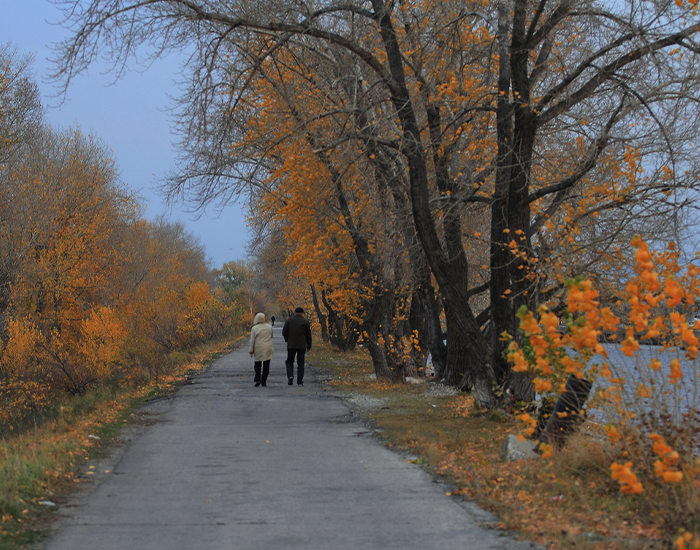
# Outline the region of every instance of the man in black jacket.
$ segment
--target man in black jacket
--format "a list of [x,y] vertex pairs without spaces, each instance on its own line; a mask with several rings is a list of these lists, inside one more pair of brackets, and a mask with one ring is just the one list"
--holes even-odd
[[305,352],[311,349],[312,343],[312,339],[309,321],[304,316],[304,310],[300,307],[296,307],[294,316],[290,317],[284,324],[282,332],[283,337],[287,344],[288,356],[287,354],[286,366],[288,381],[288,385],[292,385],[294,380],[294,361],[296,356],[297,364],[297,385],[303,386]]

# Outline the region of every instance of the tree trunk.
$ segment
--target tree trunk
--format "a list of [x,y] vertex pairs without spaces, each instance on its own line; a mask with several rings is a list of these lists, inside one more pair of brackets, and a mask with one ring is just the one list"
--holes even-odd
[[328,301],[325,290],[321,289],[321,298],[327,312],[327,316],[329,333],[329,340],[331,344],[342,351],[346,351],[345,344],[345,334],[342,316],[337,313]]
[[348,325],[345,332],[345,337],[343,343],[343,350],[353,350],[357,344],[359,336],[359,331],[358,326],[356,321],[351,321]]
[[503,391],[504,398],[514,403],[519,402],[530,403],[534,401],[536,394],[529,374],[524,372],[515,372],[511,371],[503,386],[504,392]]
[[[455,315],[452,307],[446,304],[447,340],[447,368],[443,378],[446,382],[463,390],[472,392],[478,405],[483,408],[492,409],[496,403],[493,385],[493,375],[488,359],[488,346],[482,334],[474,317],[469,318],[462,315]],[[458,365],[466,363],[472,367],[464,370],[453,368]]]
[[317,292],[315,285],[311,285],[312,298],[317,317],[318,318],[321,330],[322,341],[325,343],[329,342],[329,337],[327,319],[327,315],[324,315],[319,303]]
[[507,379],[510,368],[504,354],[507,344],[500,339],[503,331],[515,337],[515,329],[513,305],[508,293],[512,292],[508,264],[512,257],[508,245],[508,234],[510,230],[508,220],[508,209],[510,174],[514,160],[512,140],[512,107],[510,103],[511,69],[509,61],[510,32],[508,20],[510,11],[510,3],[502,0],[498,2],[498,51],[499,55],[498,96],[496,110],[497,149],[494,199],[491,209],[491,231],[490,264],[491,276],[490,293],[492,330],[491,335],[491,358],[497,382],[501,384]]
[[440,321],[440,305],[435,296],[433,288],[420,284],[418,288],[413,294],[411,310],[411,328],[419,333],[419,343],[422,348],[427,349],[431,356],[436,379],[441,379],[444,375],[447,363],[447,348]]
[[[532,308],[533,291],[529,261],[532,255],[530,243],[530,210],[527,202],[533,149],[536,131],[535,118],[529,106],[531,85],[528,79],[528,50],[525,43],[526,3],[518,3],[513,12],[509,2],[499,2],[498,11],[499,76],[498,83],[499,94],[496,115],[498,149],[495,189],[491,223],[491,319],[494,329],[491,335],[491,359],[494,366],[495,378],[512,400],[530,402],[534,397],[534,390],[527,375],[514,376],[506,359],[508,341],[501,338],[504,332],[517,338],[516,312],[522,304]],[[512,16],[512,30],[507,19]]]
[[408,161],[410,193],[413,217],[418,237],[449,310],[447,314],[448,348],[447,366],[444,378],[451,383],[465,386],[478,391],[475,395],[480,406],[493,407],[492,374],[487,346],[469,304],[467,291],[468,281],[468,266],[461,242],[461,227],[456,235],[445,228],[446,236],[451,239],[444,248],[436,229],[430,204],[428,168],[416,115],[406,83],[402,57],[390,14],[384,0],[372,0],[386,53],[390,74],[388,83],[392,101],[400,121],[402,130],[402,152]]
[[561,447],[581,423],[583,419],[583,408],[592,387],[592,382],[571,375],[566,382],[565,390],[558,399],[544,429],[540,435],[540,442],[550,444],[556,447]]
[[399,336],[393,328],[392,318],[394,297],[392,290],[384,290],[379,296],[375,296],[374,302],[365,314],[365,321],[362,328],[377,378],[387,378],[393,381],[405,382],[406,368],[399,350],[393,345],[386,345],[390,337],[399,338]]

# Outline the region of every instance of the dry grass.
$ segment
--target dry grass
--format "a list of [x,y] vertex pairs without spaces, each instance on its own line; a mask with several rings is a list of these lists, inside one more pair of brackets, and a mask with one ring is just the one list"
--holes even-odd
[[591,430],[573,437],[567,445],[547,460],[505,462],[500,455],[502,445],[508,434],[518,433],[519,427],[515,420],[504,415],[483,413],[474,409],[472,399],[466,394],[440,396],[433,382],[426,381],[421,384],[392,384],[371,379],[372,368],[368,358],[360,352],[342,354],[322,347],[315,350],[310,358],[314,366],[332,372],[334,388],[347,394],[361,394],[384,400],[384,407],[355,411],[381,428],[385,443],[420,456],[419,461],[437,475],[446,476],[456,487],[453,498],[466,498],[495,513],[499,519],[497,527],[515,532],[518,536],[536,541],[551,549],[618,550],[646,550],[667,548],[661,540],[659,527],[649,517],[644,523],[638,499],[620,493],[616,483],[610,479],[610,459],[606,440]]

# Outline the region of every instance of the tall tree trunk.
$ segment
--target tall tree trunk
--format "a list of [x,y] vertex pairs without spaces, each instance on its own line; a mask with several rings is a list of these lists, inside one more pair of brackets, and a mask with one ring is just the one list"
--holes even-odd
[[387,378],[393,381],[404,382],[406,374],[406,366],[399,350],[393,345],[387,345],[387,340],[392,337],[398,338],[398,335],[393,333],[392,329],[393,305],[393,294],[392,290],[387,290],[376,296],[371,308],[365,315],[365,321],[362,326],[368,351],[369,351],[377,378]]
[[587,400],[593,384],[587,380],[571,376],[567,380],[564,393],[560,395],[539,437],[540,442],[550,444],[556,447],[561,447],[572,433],[577,429],[584,419],[584,412],[583,408]]
[[501,338],[502,333],[506,332],[512,336],[516,335],[509,265],[512,255],[508,246],[510,229],[508,218],[509,185],[512,165],[514,161],[512,130],[512,107],[510,102],[511,69],[509,60],[510,32],[509,24],[510,2],[502,0],[498,2],[498,38],[499,58],[498,95],[496,116],[497,136],[497,150],[494,200],[492,205],[491,226],[490,264],[491,276],[490,292],[491,312],[491,358],[495,373],[496,381],[500,384],[504,383],[508,376],[510,368],[505,358],[506,344]]
[[[530,264],[531,254],[530,206],[527,201],[536,128],[534,116],[530,108],[530,83],[528,77],[528,50],[526,46],[526,2],[517,2],[513,12],[510,2],[498,2],[498,17],[499,68],[497,114],[497,165],[495,190],[491,224],[491,318],[493,329],[491,336],[492,358],[496,379],[513,401],[530,401],[535,395],[527,373],[512,373],[506,358],[507,342],[500,337],[504,332],[517,337],[516,312],[523,304],[531,308],[533,297]],[[509,24],[511,13],[514,19]]]
[[433,286],[426,287],[420,283],[413,295],[411,311],[411,328],[419,333],[420,344],[422,348],[427,349],[431,356],[436,378],[443,379],[447,362],[447,348],[440,321],[440,315],[441,309],[438,301],[435,296]]
[[358,325],[356,321],[349,321],[346,328],[345,333],[345,337],[343,341],[343,350],[352,350],[356,347],[359,337],[359,329]]
[[328,325],[329,331],[329,340],[332,345],[343,351],[348,351],[345,346],[346,340],[345,328],[344,326],[343,317],[337,313],[328,300],[324,288],[321,291],[321,298],[327,312]]
[[[383,0],[372,0],[387,58],[390,74],[388,84],[392,101],[400,121],[402,130],[402,151],[408,162],[411,203],[416,232],[447,305],[448,356],[445,377],[448,381],[478,390],[475,396],[481,406],[492,407],[495,401],[491,390],[493,379],[488,348],[469,304],[467,291],[468,265],[460,241],[457,254],[450,254],[453,241],[443,248],[435,226],[430,205],[428,169],[415,112],[405,79],[403,62],[395,30],[387,6]],[[461,238],[461,227],[458,234],[452,238]]]
[[[413,283],[417,286],[412,297],[409,318],[409,329],[418,333],[421,350],[427,349],[431,354],[437,371],[441,377],[447,365],[447,353],[440,323],[441,308],[431,282],[431,272],[416,236],[414,224],[409,220],[395,215],[394,224],[408,251],[410,263],[413,273]],[[394,149],[380,146],[376,141],[369,139],[364,142],[367,161],[373,167],[376,180],[380,185],[379,189],[384,204],[392,198],[395,204],[393,212],[404,212],[410,209],[406,188],[405,172],[401,169],[405,164],[400,156]],[[358,62],[352,66],[352,78],[342,78],[348,97],[355,97],[357,88],[362,90],[365,86],[363,75]],[[373,128],[376,122],[370,109],[355,108],[352,113],[358,132],[367,132]],[[396,337],[407,335],[404,327],[398,327]],[[391,207],[385,211],[392,212]]]
[[329,342],[329,337],[327,319],[327,315],[324,314],[320,306],[318,298],[317,291],[315,285],[311,285],[312,299],[316,314],[320,324],[322,340],[325,343]]

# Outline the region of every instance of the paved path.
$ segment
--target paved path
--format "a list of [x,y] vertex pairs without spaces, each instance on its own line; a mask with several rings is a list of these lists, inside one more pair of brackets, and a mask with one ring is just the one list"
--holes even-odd
[[245,346],[218,360],[181,389],[159,414],[158,420],[125,448],[113,470],[85,494],[81,505],[63,507],[57,512],[66,516],[44,547],[48,550],[315,550],[369,550],[378,549],[425,550],[519,550],[533,547],[477,526],[471,516],[420,468],[385,448],[352,418],[346,405],[315,381],[313,373],[308,372],[304,387],[287,386],[284,371],[284,344],[279,326],[275,328],[276,352],[267,388],[252,386],[253,368]]

